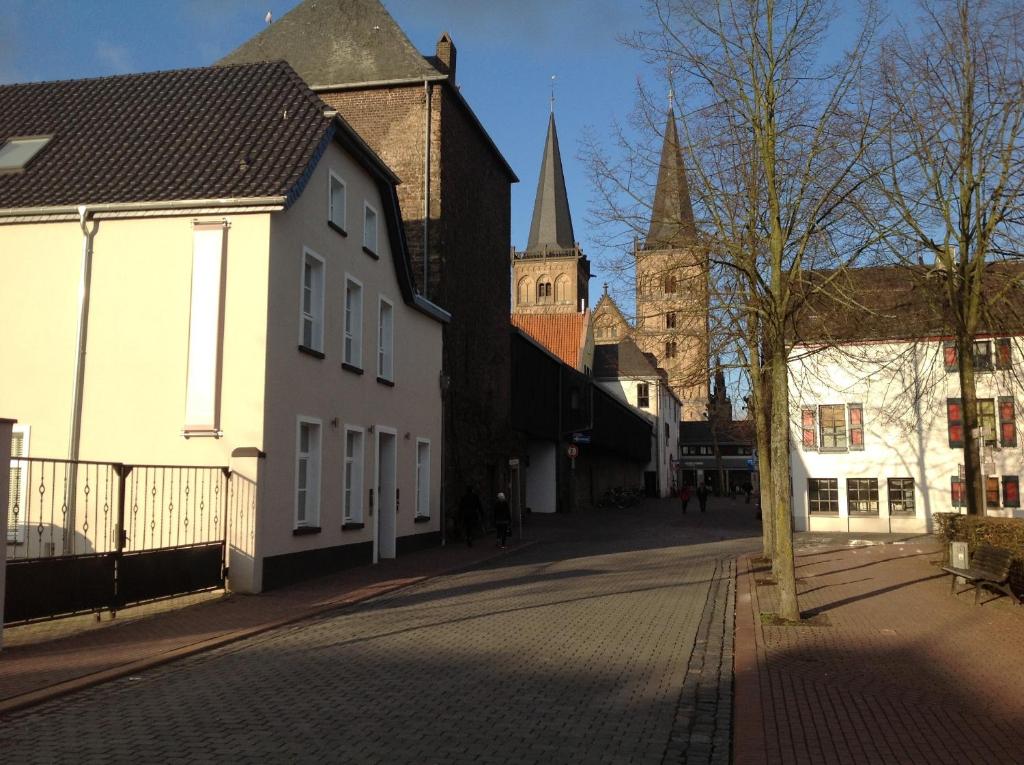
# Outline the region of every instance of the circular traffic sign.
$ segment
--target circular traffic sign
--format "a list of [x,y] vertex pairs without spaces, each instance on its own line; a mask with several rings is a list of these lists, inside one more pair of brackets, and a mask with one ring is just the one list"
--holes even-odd
[[574,444],[572,444],[567,447],[567,454],[570,459],[574,459],[578,456],[579,452],[579,448]]

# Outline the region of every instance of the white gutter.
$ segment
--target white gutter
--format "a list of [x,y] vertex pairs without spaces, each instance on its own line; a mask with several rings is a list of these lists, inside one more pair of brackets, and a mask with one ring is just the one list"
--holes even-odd
[[[223,208],[284,205],[288,201],[286,196],[239,198],[211,198],[138,202],[104,203],[87,205],[89,213],[93,218],[97,213],[141,211],[161,211],[200,207],[214,207]],[[24,207],[20,208],[0,208],[0,217],[48,216],[69,215],[81,219],[83,205],[62,205],[58,206]]]

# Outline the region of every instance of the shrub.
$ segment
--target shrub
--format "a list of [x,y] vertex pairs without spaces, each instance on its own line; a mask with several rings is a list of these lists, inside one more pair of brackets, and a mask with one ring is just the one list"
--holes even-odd
[[937,527],[936,535],[945,542],[948,555],[948,544],[953,541],[967,542],[969,551],[972,555],[982,542],[987,542],[995,547],[1013,551],[1014,557],[1011,567],[1010,583],[1013,590],[1019,595],[1024,595],[1024,519],[986,517],[953,513],[936,513],[932,515]]

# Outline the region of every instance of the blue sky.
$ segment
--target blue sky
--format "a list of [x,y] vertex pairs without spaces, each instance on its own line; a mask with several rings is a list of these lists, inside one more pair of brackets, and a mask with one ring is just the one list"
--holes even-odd
[[[449,31],[458,49],[458,81],[468,101],[521,180],[513,187],[512,244],[521,248],[526,244],[548,115],[551,75],[556,75],[556,116],[576,237],[591,258],[601,256],[587,231],[586,215],[590,192],[582,163],[577,159],[578,141],[587,125],[601,135],[616,117],[623,120],[632,106],[637,78],[648,74],[640,57],[617,42],[616,36],[629,32],[644,19],[635,3],[613,0],[384,0],[385,5],[421,52],[431,54],[442,31]],[[0,26],[0,83],[76,78],[209,65],[263,28],[267,10],[280,19],[298,0],[115,0],[4,0]],[[601,292],[600,264],[592,286],[593,297]]]

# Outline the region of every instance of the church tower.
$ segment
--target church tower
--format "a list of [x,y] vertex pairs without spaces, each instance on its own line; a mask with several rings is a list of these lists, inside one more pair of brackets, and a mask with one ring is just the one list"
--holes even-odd
[[705,419],[708,406],[709,343],[708,338],[708,259],[699,246],[686,175],[679,146],[674,111],[670,105],[667,115],[658,176],[648,234],[642,245],[635,245],[636,273],[636,314],[635,341],[642,351],[654,354],[660,368],[667,370],[670,386],[682,402],[682,419],[688,421]]
[[575,241],[562,167],[553,109],[549,121],[528,243],[524,251],[512,251],[513,313],[540,314],[581,313],[587,309],[590,263]]

